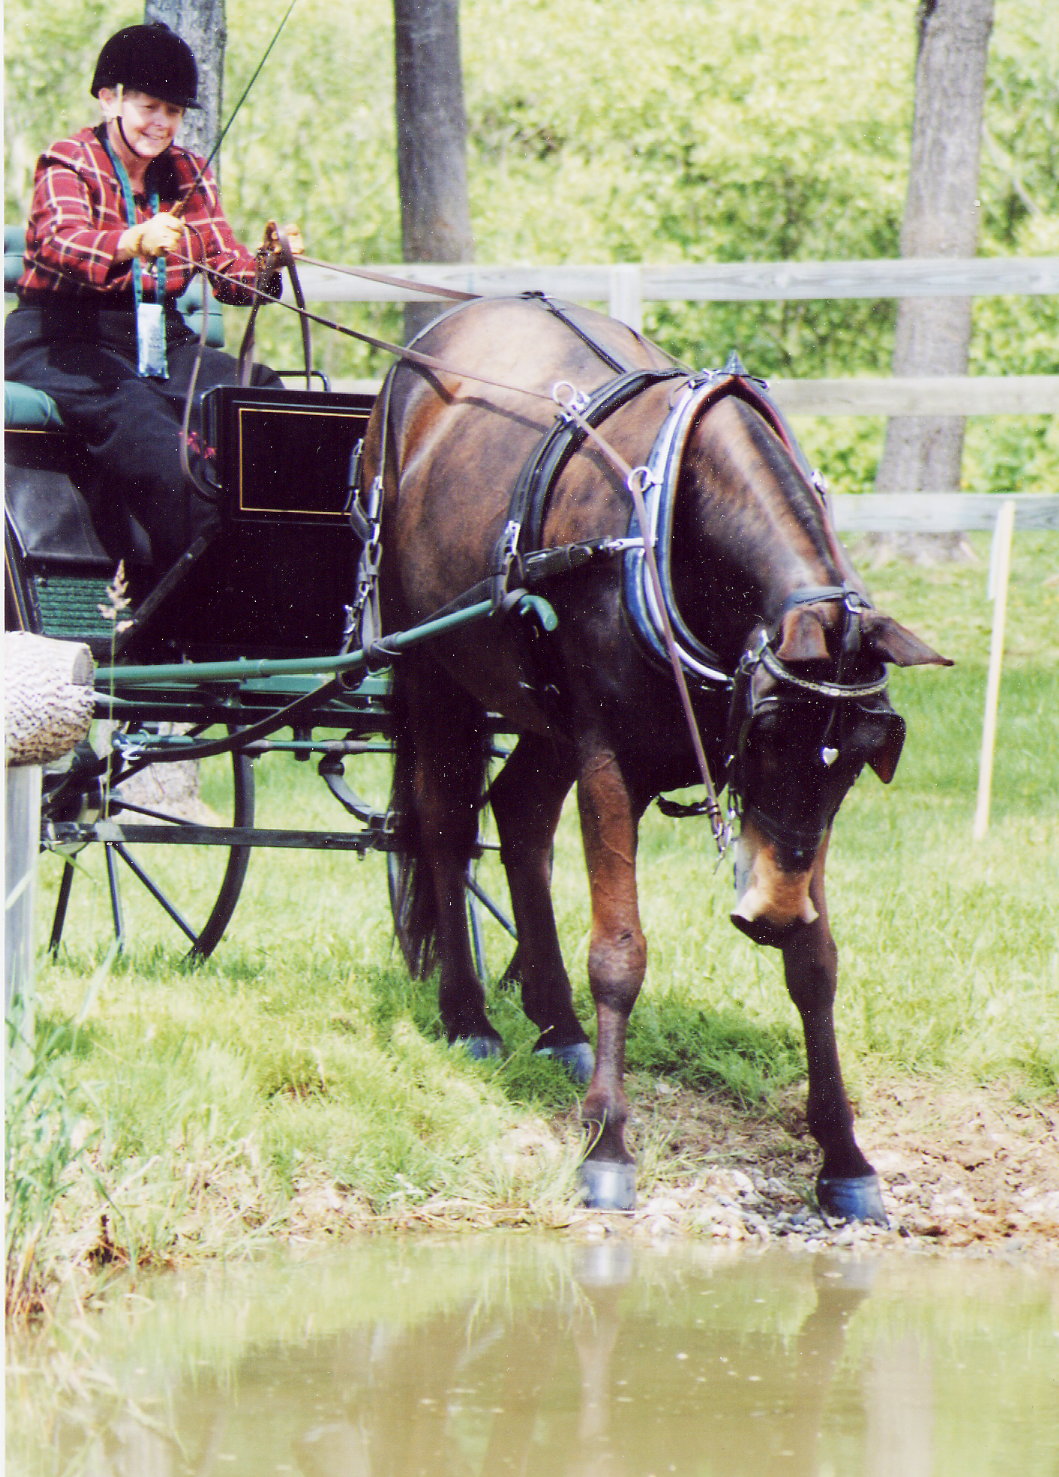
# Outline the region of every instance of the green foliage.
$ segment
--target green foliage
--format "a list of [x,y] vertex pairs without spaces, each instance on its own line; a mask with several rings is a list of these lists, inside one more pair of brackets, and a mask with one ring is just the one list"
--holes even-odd
[[[471,207],[480,262],[827,260],[896,256],[907,168],[914,82],[914,8],[908,0],[781,0],[780,5],[726,0],[587,0],[575,9],[546,0],[462,0],[461,27],[468,118]],[[400,228],[394,150],[391,6],[376,0],[350,0],[338,10],[324,0],[301,0],[222,150],[228,214],[251,243],[267,218],[300,220],[313,254],[332,261],[392,262],[399,259]],[[983,254],[1047,254],[1059,251],[1059,14],[1030,0],[1013,0],[999,8],[991,45],[981,190]],[[894,306],[891,302],[824,301],[647,305],[646,329],[676,355],[697,364],[715,364],[735,345],[754,373],[812,378],[889,372]],[[6,209],[10,220],[25,211],[34,154],[49,138],[93,117],[86,86],[97,46],[112,27],[138,18],[139,10],[57,0],[43,12],[14,0],[7,6],[8,100]],[[1055,373],[1059,307],[1052,299],[996,299],[976,303],[972,373]],[[1059,473],[1057,434],[1044,418],[1017,422],[990,419],[971,426],[965,463],[965,485],[983,490],[1052,488]],[[842,491],[870,487],[881,443],[882,421],[846,420],[813,425],[810,451]],[[278,17],[250,0],[228,0],[227,108],[231,108],[268,44]],[[366,347],[317,329],[317,360],[332,375],[378,375],[387,361]],[[261,357],[287,368],[300,362],[294,318],[273,309],[258,330]],[[344,323],[392,340],[402,332],[397,308],[343,305],[324,310]],[[238,313],[229,315],[232,339],[240,332]]]
[[93,1120],[85,1115],[90,1103],[83,1092],[70,1086],[66,1071],[82,1050],[78,1030],[65,1020],[53,1026],[39,1021],[32,1040],[9,1050],[5,1084],[5,1305],[8,1315],[18,1320],[36,1315],[44,1306],[54,1280],[59,1274],[60,1249],[55,1235],[59,1206],[78,1173],[85,1175],[85,1152],[96,1135]]

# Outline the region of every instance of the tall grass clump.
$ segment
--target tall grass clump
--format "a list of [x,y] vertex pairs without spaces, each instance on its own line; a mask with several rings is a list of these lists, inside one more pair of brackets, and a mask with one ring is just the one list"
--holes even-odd
[[15,1044],[9,1062],[5,1100],[5,1305],[8,1318],[16,1322],[31,1319],[43,1312],[54,1289],[63,1276],[66,1261],[56,1234],[59,1208],[94,1139],[96,1132],[79,1092],[71,1090],[67,1069],[73,1044],[68,1027],[39,1029],[34,1042],[21,1041],[18,1014],[8,1025]]

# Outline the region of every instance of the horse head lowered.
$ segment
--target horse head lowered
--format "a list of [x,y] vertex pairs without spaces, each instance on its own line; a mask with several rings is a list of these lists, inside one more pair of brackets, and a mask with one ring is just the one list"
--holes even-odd
[[[535,298],[477,301],[447,313],[416,340],[415,349],[451,371],[399,363],[387,379],[366,438],[363,485],[383,494],[382,610],[385,628],[394,631],[491,590],[498,618],[404,654],[396,665],[394,806],[401,820],[396,916],[404,955],[418,974],[439,966],[439,1007],[448,1036],[480,1056],[500,1051],[468,940],[463,891],[486,793],[496,819],[519,941],[507,976],[520,984],[524,1009],[539,1031],[537,1049],[558,1057],[587,1088],[582,1111],[589,1144],[581,1171],[589,1204],[627,1210],[634,1202],[634,1162],[625,1142],[624,1056],[627,1025],[647,967],[635,882],[637,831],[645,807],[665,791],[705,782],[716,835],[725,842],[715,796],[726,786],[735,841],[737,899],[732,921],[753,940],[782,950],[787,986],[802,1016],[808,1055],[808,1121],[824,1153],[818,1192],[826,1210],[883,1220],[879,1183],[855,1141],[832,1025],[838,961],[826,914],[824,867],[833,818],[865,764],[889,783],[901,753],[905,727],[886,697],[886,665],[945,664],[945,659],[872,605],[834,533],[821,491],[771,400],[740,366],[694,376],[628,328],[601,315]],[[552,841],[566,794],[575,784],[593,908],[588,971],[597,1014],[595,1053],[574,1011],[550,899]],[[513,612],[526,589],[544,596],[558,618],[555,631]],[[492,734],[497,722],[519,741],[487,787]]]

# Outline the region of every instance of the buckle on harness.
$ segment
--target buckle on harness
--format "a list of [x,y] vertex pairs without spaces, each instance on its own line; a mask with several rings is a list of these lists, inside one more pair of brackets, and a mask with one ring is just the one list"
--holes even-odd
[[496,566],[493,578],[492,600],[494,612],[500,608],[513,587],[522,583],[522,563],[518,548],[522,528],[521,521],[509,520],[505,526],[497,547]]

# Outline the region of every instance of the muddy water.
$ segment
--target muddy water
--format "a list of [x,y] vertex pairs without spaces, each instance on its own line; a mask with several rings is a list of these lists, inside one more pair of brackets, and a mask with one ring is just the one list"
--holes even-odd
[[89,1477],[494,1477],[664,1477],[671,1473],[723,1477],[1055,1477],[1059,1470],[1059,1269],[927,1257],[718,1250],[711,1246],[644,1247],[615,1236],[594,1244],[498,1235],[441,1241],[375,1239],[331,1253],[167,1279],[130,1291],[70,1344],[9,1343],[8,1471],[21,1477],[79,1472]]

